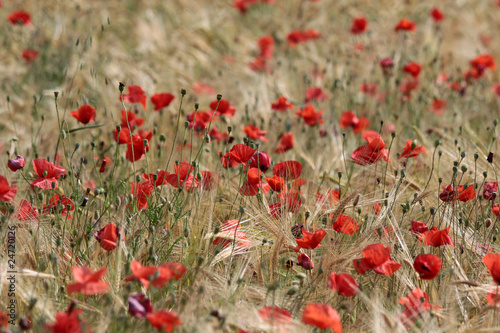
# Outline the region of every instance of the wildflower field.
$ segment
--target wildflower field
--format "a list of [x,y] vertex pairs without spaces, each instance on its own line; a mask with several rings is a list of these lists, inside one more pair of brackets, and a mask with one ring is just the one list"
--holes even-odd
[[0,81],[0,332],[229,332],[500,332],[500,214],[499,179],[500,57],[500,1],[433,0],[307,0],[25,1],[0,2]]

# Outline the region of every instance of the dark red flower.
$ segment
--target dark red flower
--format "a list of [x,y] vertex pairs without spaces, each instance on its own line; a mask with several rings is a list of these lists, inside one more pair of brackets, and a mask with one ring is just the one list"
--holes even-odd
[[32,188],[37,187],[43,189],[53,189],[52,184],[55,184],[55,189],[57,186],[57,179],[59,178],[66,172],[64,168],[54,166],[54,164],[44,159],[36,159],[32,161],[33,165],[33,168],[38,177],[30,184]]
[[351,275],[345,273],[337,274],[333,272],[328,276],[327,283],[328,288],[335,290],[339,294],[346,297],[352,297],[359,292],[359,286]]
[[426,223],[417,221],[412,219],[411,222],[411,230],[413,234],[418,235],[422,234],[427,231],[428,231],[428,227]]
[[465,202],[474,199],[475,195],[475,191],[473,186],[469,186],[461,185],[457,186],[456,191],[451,183],[450,184],[440,193],[439,197],[442,201],[447,202],[452,202],[458,199],[459,200]]
[[483,198],[486,200],[493,200],[497,197],[498,191],[498,183],[496,182],[486,182],[484,185]]
[[93,235],[99,243],[102,248],[107,251],[111,251],[117,247],[117,242],[120,235],[116,226],[114,223],[110,223]]
[[417,79],[421,71],[422,67],[421,65],[415,62],[410,62],[402,68],[402,71],[409,74],[414,78]]
[[17,188],[13,187],[11,188],[7,180],[4,176],[0,176],[0,201],[8,202],[8,201],[12,200],[17,192]]
[[93,108],[89,105],[87,104],[83,104],[78,110],[70,112],[69,114],[80,122],[84,124],[87,124],[92,121],[95,120],[95,108]]
[[177,316],[176,312],[171,310],[168,311],[162,310],[155,312],[146,314],[146,317],[150,324],[154,327],[159,331],[172,332],[176,327],[181,325],[181,319]]
[[129,92],[128,94],[123,94],[123,100],[128,103],[139,103],[143,105],[144,109],[146,109],[147,96],[146,95],[144,91],[140,86],[136,85],[131,85],[127,87]]
[[152,185],[150,181],[146,181],[142,183],[138,183],[132,182],[131,185],[131,193],[137,201],[137,209],[140,210],[144,209],[148,207],[148,200],[147,198],[151,195],[154,190],[154,186]]
[[395,30],[396,31],[401,31],[399,30],[408,31],[415,31],[416,29],[416,23],[411,21],[407,19],[403,19],[396,25]]
[[31,16],[28,12],[24,11],[15,11],[8,15],[8,19],[12,25],[17,25],[15,24],[30,26],[31,24]]
[[169,106],[172,101],[173,101],[175,97],[173,94],[169,93],[156,93],[151,96],[151,101],[154,105],[154,111],[159,111],[164,108]]
[[293,103],[287,103],[287,98],[285,97],[279,97],[277,101],[276,102],[271,104],[271,108],[276,111],[281,112],[283,112],[289,109],[293,108]]
[[27,49],[22,52],[22,56],[28,65],[29,64],[30,64],[38,57],[39,53],[37,50],[29,49]]
[[421,153],[423,152],[427,154],[427,149],[423,146],[418,146],[414,144],[411,140],[407,140],[406,145],[403,150],[400,156],[400,158],[404,158],[405,157],[407,158],[416,157]]
[[337,219],[336,222],[332,223],[332,227],[335,231],[349,235],[353,235],[356,231],[360,229],[359,225],[352,217],[344,215],[345,214],[340,214]]
[[303,118],[305,123],[310,126],[316,126],[317,124],[321,124],[325,123],[322,117],[324,111],[323,110],[316,112],[315,107],[311,105],[306,105],[303,109],[299,109],[295,112],[299,117]]
[[438,230],[437,227],[433,227],[429,230],[424,232],[419,235],[419,241],[424,245],[428,245],[436,247],[447,245],[451,245],[455,248],[453,241],[449,235],[449,231],[450,227],[448,227],[442,230]]
[[146,318],[147,314],[153,313],[153,309],[150,298],[149,300],[144,293],[135,293],[130,295],[128,299],[129,307],[128,313],[132,316],[138,318]]
[[299,162],[295,161],[284,161],[275,165],[273,169],[273,174],[286,180],[293,180],[299,178],[302,172],[302,166]]
[[89,267],[83,266],[76,266],[72,268],[73,277],[77,283],[69,284],[66,287],[68,294],[79,292],[85,295],[93,295],[107,292],[111,289],[107,282],[101,280],[107,272],[107,267],[103,267],[98,270],[94,273]]
[[351,29],[351,33],[356,34],[360,34],[366,31],[368,27],[368,22],[366,18],[364,17],[353,18],[353,20]]
[[440,258],[434,255],[430,254],[421,254],[415,258],[413,266],[415,270],[419,275],[421,279],[425,280],[429,280],[434,279],[438,275],[440,271],[442,266],[442,262]]
[[267,171],[270,166],[271,162],[271,158],[269,156],[266,152],[255,152],[250,161],[250,167],[253,168],[260,168],[260,170],[264,172]]
[[283,153],[293,148],[294,146],[294,140],[293,133],[286,133],[281,136],[280,141],[277,148],[273,151],[276,153]]
[[385,247],[379,243],[377,244],[373,244],[368,246],[361,252],[364,258],[356,259],[353,260],[354,266],[357,272],[361,274],[365,274],[368,270],[373,269],[376,273],[384,275],[389,276],[395,273],[402,265],[398,263],[391,260],[390,247]]
[[14,159],[9,159],[8,162],[8,166],[11,171],[15,172],[20,169],[24,168],[25,164],[25,160],[24,159],[21,155],[16,155],[18,156]]
[[312,260],[308,255],[304,253],[300,253],[298,256],[297,263],[297,265],[301,267],[306,270],[311,270],[314,268],[314,264]]
[[495,253],[491,253],[484,256],[482,260],[487,267],[494,281],[497,285],[500,285],[500,254]]
[[306,90],[306,94],[305,103],[309,103],[314,100],[321,101],[329,99],[328,98],[328,94],[324,93],[322,88],[320,87],[311,87]]
[[341,319],[337,311],[327,304],[314,303],[306,306],[302,315],[301,319],[303,323],[316,327],[323,330],[330,328],[336,333],[342,333],[342,328]]
[[431,16],[436,23],[440,23],[444,19],[444,15],[440,9],[435,7],[430,11]]
[[313,232],[313,233],[309,232],[304,228],[302,228],[302,238],[296,238],[295,240],[297,243],[298,250],[297,248],[296,251],[297,253],[300,248],[309,249],[314,249],[323,245],[319,245],[319,244],[326,235],[326,231],[324,229],[320,229]]

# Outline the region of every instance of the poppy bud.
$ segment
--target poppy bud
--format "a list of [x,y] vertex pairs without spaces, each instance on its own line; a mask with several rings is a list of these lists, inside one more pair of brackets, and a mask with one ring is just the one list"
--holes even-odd
[[222,98],[222,95],[220,94],[217,95],[217,99],[219,102]]
[[18,154],[16,159],[9,159],[8,162],[8,166],[11,171],[15,172],[19,169],[21,169],[25,166],[25,162],[24,158],[20,155],[19,156]]
[[184,96],[187,92],[187,90],[185,89],[181,89],[181,95],[183,95]]
[[119,91],[122,92],[124,91],[125,86],[126,85],[121,82],[119,82]]
[[55,99],[57,99],[59,94],[59,92],[57,91],[54,92]]
[[199,109],[199,103],[195,103],[194,106],[196,111],[197,110]]
[[103,158],[99,171],[100,173],[104,173],[106,171],[105,169],[107,162],[108,161],[104,158]]
[[493,161],[493,152],[489,152],[487,159],[487,161],[491,164]]

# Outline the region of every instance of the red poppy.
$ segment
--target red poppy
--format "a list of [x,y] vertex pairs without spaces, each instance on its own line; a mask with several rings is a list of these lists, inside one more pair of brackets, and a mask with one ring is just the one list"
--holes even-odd
[[336,222],[332,223],[332,227],[335,231],[349,235],[353,235],[356,231],[360,229],[359,224],[351,217],[347,216],[343,214],[340,214],[337,219]]
[[484,185],[483,198],[486,200],[493,200],[497,197],[498,191],[498,183],[496,182],[486,182]]
[[416,23],[411,21],[407,19],[403,19],[396,25],[395,30],[396,31],[401,31],[399,30],[408,31],[415,31],[416,29]]
[[403,150],[400,156],[400,158],[402,158],[407,157],[405,158],[417,157],[420,153],[425,152],[423,153],[427,154],[427,149],[423,146],[418,146],[414,144],[411,140],[407,140],[406,145]]
[[146,317],[150,324],[154,327],[159,331],[172,332],[176,327],[181,325],[181,319],[178,317],[176,312],[171,310],[168,311],[162,310],[156,312],[147,314]]
[[317,124],[321,124],[325,123],[322,117],[324,111],[323,110],[316,112],[315,107],[311,105],[307,105],[302,109],[298,109],[296,112],[298,116],[303,118],[305,123],[309,125],[310,126],[316,126]]
[[84,124],[87,124],[92,121],[95,120],[95,108],[93,108],[89,105],[87,104],[83,104],[78,110],[70,112],[69,114],[80,122]]
[[255,152],[250,161],[250,168],[260,168],[260,170],[264,172],[267,171],[270,166],[271,162],[271,158],[269,156],[266,152]]
[[219,132],[217,127],[215,126],[213,126],[209,133],[208,133],[211,139],[216,141],[219,142],[226,141],[228,137],[228,133],[226,132]]
[[132,129],[134,125],[138,127],[144,125],[145,121],[143,118],[136,118],[136,114],[134,112],[122,110],[121,111],[122,124],[121,122],[122,131],[125,129],[129,130],[128,129],[129,125],[131,130]]
[[137,318],[146,318],[146,315],[153,313],[153,309],[150,298],[149,300],[144,293],[135,293],[130,295],[128,299],[129,307],[129,311],[128,309],[129,314]]
[[445,108],[446,110],[447,105],[446,101],[442,99],[433,98],[433,102],[430,108],[432,112],[433,112],[437,115],[443,115]]
[[286,133],[281,136],[280,141],[277,148],[273,151],[276,153],[284,153],[294,147],[294,140],[293,133]]
[[493,205],[491,210],[494,215],[498,217],[500,217],[500,204],[496,204],[498,205]]
[[359,286],[351,275],[345,273],[337,274],[333,272],[328,276],[327,283],[328,288],[335,290],[339,294],[346,297],[352,297],[359,292]]
[[402,315],[402,319],[405,324],[408,321],[414,321],[424,312],[432,309],[435,310],[439,310],[442,308],[438,306],[434,306],[429,303],[429,295],[420,289],[415,287],[408,296],[403,298],[399,299],[399,303],[405,307],[405,310]]
[[376,273],[384,275],[389,276],[395,273],[402,265],[398,263],[391,260],[390,247],[385,247],[379,243],[377,244],[373,244],[368,246],[361,252],[364,258],[356,259],[353,260],[354,266],[357,272],[361,274],[365,274],[368,270],[373,269]]
[[470,61],[470,66],[475,69],[480,73],[484,72],[484,70],[488,68],[492,70],[496,70],[496,63],[492,55],[490,54],[482,54],[471,60]]
[[424,245],[428,245],[436,247],[447,245],[451,245],[455,248],[453,241],[449,235],[449,231],[450,227],[448,227],[442,230],[438,230],[437,227],[433,227],[429,230],[424,232],[419,235],[419,241]]
[[150,287],[151,280],[154,281],[154,279],[150,279],[150,277],[155,275],[158,269],[156,266],[144,266],[137,261],[132,261],[130,265],[132,275],[127,277],[125,281],[139,280],[146,290]]
[[380,136],[372,136],[367,138],[368,144],[358,147],[351,155],[351,159],[357,164],[362,165],[373,164],[384,158],[385,161],[389,161],[388,150],[384,149],[385,143]]
[[146,181],[142,183],[138,183],[132,182],[131,185],[131,193],[137,201],[137,209],[140,210],[144,209],[148,207],[148,200],[147,198],[151,195],[154,190],[154,186],[152,185],[150,181]]
[[39,53],[37,50],[29,49],[27,49],[22,52],[22,56],[28,65],[29,64],[30,64],[38,57]]
[[285,184],[284,179],[278,176],[274,175],[270,178],[267,177],[265,178],[267,182],[273,191],[278,192],[280,192],[283,188]]
[[412,78],[408,78],[407,80],[402,83],[399,87],[399,89],[402,93],[402,99],[406,101],[410,101],[412,92],[416,90],[419,86],[419,81],[416,79]]
[[9,159],[8,162],[8,166],[11,171],[15,172],[20,169],[24,168],[25,164],[25,160],[24,159],[21,155],[16,155],[18,156],[14,159]]
[[31,16],[28,12],[24,11],[15,11],[8,15],[8,19],[12,25],[17,25],[15,24],[30,26],[31,24]]
[[378,85],[375,83],[371,83],[363,82],[360,87],[360,91],[364,93],[369,96],[373,97],[377,95]]
[[389,76],[390,76],[392,72],[392,68],[394,67],[394,63],[393,59],[389,58],[384,58],[379,61],[379,65],[381,66],[384,76],[388,77]]
[[259,38],[257,42],[260,52],[259,56],[264,59],[267,60],[272,59],[274,51],[275,46],[275,42],[273,37],[271,36],[264,36],[260,38]]
[[375,215],[378,215],[380,213],[381,209],[382,203],[378,202],[379,203],[375,203],[372,205],[372,209],[374,210]]
[[487,294],[487,303],[490,305],[496,305],[500,303],[500,291],[498,287],[495,289],[494,289]]
[[314,100],[321,101],[329,99],[328,98],[328,94],[324,93],[322,88],[320,87],[311,87],[306,90],[306,94],[305,103],[308,103]]
[[287,103],[287,98],[285,97],[279,97],[277,101],[276,102],[271,104],[271,108],[276,111],[281,112],[283,112],[289,109],[293,108],[293,103]]
[[312,260],[308,255],[304,253],[300,253],[298,256],[297,263],[297,265],[301,267],[306,270],[311,270],[314,268],[314,264]]
[[210,105],[211,110],[216,112],[216,115],[224,115],[230,118],[231,118],[235,115],[236,109],[234,106],[230,105],[230,104],[227,100],[221,99],[220,101],[216,100],[211,102]]
[[[57,179],[59,178],[66,172],[64,168],[60,167],[57,167],[52,163],[44,159],[34,159],[33,162],[33,168],[38,177],[30,184],[32,188],[37,187],[43,189],[51,189],[57,187]],[[55,183],[54,187],[51,186]]]
[[144,139],[138,134],[137,134],[132,137],[132,141],[127,143],[126,159],[130,161],[130,162],[134,162],[142,158],[149,149],[149,143],[148,141],[145,147],[144,143]]
[[500,285],[500,254],[494,253],[493,253],[485,255],[482,259],[482,260],[487,267],[494,281],[497,285]]
[[255,140],[261,140],[267,142],[268,138],[264,136],[269,132],[261,130],[258,126],[254,125],[247,125],[249,126],[245,126],[242,132],[244,132],[248,138]]
[[256,72],[260,72],[271,71],[271,69],[270,68],[266,66],[266,61],[264,58],[258,57],[254,59],[256,60],[249,63],[249,68],[254,71]]
[[430,254],[421,254],[415,258],[413,266],[415,270],[419,275],[421,279],[426,280],[431,280],[435,278],[439,273],[442,266],[442,262],[440,258],[434,255]]
[[219,180],[219,176],[216,172],[210,171],[200,171],[202,178],[200,182],[201,189],[206,191],[210,191],[217,188]]
[[322,193],[318,192],[316,194],[316,202],[320,204],[325,203],[329,203],[327,204],[333,205],[338,202],[340,198],[340,194],[339,190],[327,189],[324,195]]
[[360,34],[366,31],[368,27],[368,22],[366,18],[364,17],[353,18],[353,20],[351,29],[351,33],[356,34]]
[[143,105],[144,109],[146,109],[147,96],[146,95],[144,91],[140,86],[136,85],[131,85],[127,87],[129,92],[128,94],[123,94],[123,100],[128,103],[139,103]]
[[422,67],[421,65],[415,62],[410,62],[402,68],[402,71],[409,74],[414,78],[417,79],[421,71]]
[[287,39],[288,42],[291,47],[295,47],[298,44],[306,42],[310,40],[317,39],[321,37],[320,33],[314,29],[311,29],[303,31],[298,30],[294,30],[288,34]]
[[83,321],[78,316],[84,311],[80,309],[75,309],[76,301],[71,303],[66,312],[57,312],[55,315],[55,323],[51,324],[45,324],[43,327],[52,333],[82,333],[82,325]]
[[120,235],[116,226],[114,223],[110,223],[93,235],[99,243],[102,248],[107,251],[111,251],[117,247],[117,241]]
[[342,333],[341,319],[337,311],[327,304],[315,303],[306,306],[302,315],[302,322],[309,325],[323,329],[331,328],[334,332],[338,333]]
[[22,221],[39,221],[39,214],[38,210],[34,207],[32,207],[31,203],[26,200],[22,199],[19,205],[17,213],[17,218]]
[[160,186],[168,184],[168,182],[167,177],[171,174],[168,172],[163,170],[159,170],[156,174],[149,174],[143,173],[142,176],[143,179],[149,181],[152,185],[156,186]]
[[435,7],[430,12],[432,18],[436,23],[440,23],[444,19],[444,15],[440,9]]
[[366,130],[369,126],[369,120],[365,117],[357,118],[354,112],[349,110],[344,112],[343,112],[339,120],[339,126],[344,129],[351,127],[353,128],[353,132],[356,133],[362,132]]
[[295,240],[297,243],[297,247],[295,251],[297,252],[301,249],[299,248],[310,249],[314,249],[323,245],[319,245],[319,244],[326,235],[326,231],[324,229],[320,229],[313,232],[313,233],[309,232],[304,228],[302,228],[302,238],[296,238]]
[[170,93],[156,93],[151,96],[151,101],[154,105],[154,111],[159,111],[164,108],[169,106],[171,102],[175,99],[174,95]]
[[229,220],[223,223],[221,230],[216,236],[212,243],[214,245],[222,244],[222,247],[226,247],[236,240],[236,247],[240,249],[244,249],[248,248],[251,244],[250,240],[245,236],[245,231],[241,230],[239,220]]
[[12,200],[17,192],[17,188],[13,187],[11,188],[7,180],[4,176],[0,176],[0,201],[8,202],[8,201]]
[[411,222],[411,230],[413,234],[418,235],[422,234],[427,231],[428,231],[428,227],[426,223],[417,221],[412,219]]
[[184,275],[187,270],[186,267],[179,263],[173,262],[165,263],[158,266],[158,272],[154,274],[156,278],[152,281],[152,285],[157,288],[161,288],[165,285],[171,281],[175,280],[179,280]]
[[463,202],[469,201],[475,198],[475,191],[473,186],[461,185],[457,186],[456,192],[452,184],[450,184],[441,192],[439,196],[442,201],[447,202],[452,202],[457,199]]
[[91,268],[84,266],[79,267],[73,267],[72,270],[73,276],[76,282],[76,283],[66,285],[68,294],[79,292],[85,295],[93,295],[107,292],[111,289],[107,282],[101,280],[107,272],[107,267],[103,267],[96,271],[97,272],[92,272]]
[[237,144],[232,147],[230,151],[229,150],[230,160],[231,160],[237,163],[241,163],[244,164],[249,161],[257,150],[250,147],[244,144]]
[[59,214],[62,216],[66,216],[70,219],[72,218],[68,212],[74,211],[75,207],[74,202],[68,197],[57,194],[52,196],[49,201],[47,205],[43,204],[42,213],[47,215],[48,214]]
[[266,306],[258,311],[260,318],[266,322],[270,323],[274,326],[280,326],[288,324],[292,322],[292,317],[289,311],[285,309],[281,308],[277,306]]

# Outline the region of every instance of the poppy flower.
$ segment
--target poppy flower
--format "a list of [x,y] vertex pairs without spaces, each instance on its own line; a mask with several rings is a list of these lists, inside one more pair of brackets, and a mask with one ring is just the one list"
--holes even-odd
[[411,230],[413,234],[418,235],[422,234],[427,231],[428,231],[428,227],[426,223],[418,221],[412,219],[411,222]]
[[456,192],[452,184],[450,184],[440,193],[439,197],[441,201],[448,202],[452,202],[457,199],[463,202],[469,201],[475,198],[475,191],[473,186],[461,185],[457,186]]
[[152,285],[157,288],[161,288],[165,285],[171,281],[175,280],[179,280],[184,275],[187,270],[186,267],[179,263],[175,262],[170,262],[168,263],[164,263],[158,266],[158,272],[154,274],[156,278],[152,281]]
[[417,79],[421,71],[422,67],[421,65],[415,62],[410,62],[402,68],[402,72],[410,74],[413,78]]
[[148,150],[149,152],[149,143],[148,141],[145,147],[144,143],[144,139],[138,134],[136,134],[132,137],[132,141],[127,143],[126,157],[128,161],[133,162],[137,161],[143,157]]
[[302,315],[301,319],[303,323],[316,327],[323,330],[329,328],[330,328],[336,333],[341,333],[342,331],[341,319],[337,311],[327,304],[313,303],[306,306]]
[[127,94],[123,94],[123,100],[128,103],[140,103],[146,110],[146,107],[147,97],[144,91],[140,86],[136,85],[131,85],[127,87],[129,93]]
[[382,158],[386,161],[389,161],[388,150],[384,149],[385,143],[380,136],[376,135],[378,136],[367,137],[368,144],[358,147],[351,155],[351,159],[357,164],[362,165],[373,164],[377,162]]
[[127,277],[125,280],[126,281],[138,280],[143,285],[145,289],[148,289],[150,285],[151,281],[150,280],[150,276],[154,276],[158,269],[156,266],[144,266],[140,263],[137,261],[132,261],[130,265],[131,271],[132,271],[132,275]]
[[500,291],[497,286],[497,288],[490,291],[487,295],[487,303],[490,305],[496,305],[500,303]]
[[316,193],[316,202],[319,204],[326,203],[332,205],[333,205],[338,202],[340,198],[340,194],[339,190],[327,189],[324,194],[323,194],[319,192]]
[[307,105],[302,109],[298,109],[296,113],[299,117],[303,118],[305,123],[310,126],[316,126],[317,124],[321,124],[325,123],[322,117],[324,111],[323,110],[316,112],[315,107],[311,105]]
[[148,207],[148,200],[147,198],[151,195],[154,190],[154,186],[152,185],[150,181],[146,181],[142,183],[138,183],[132,182],[131,185],[131,193],[137,201],[136,203],[137,205],[137,209],[140,210],[144,209]]
[[496,204],[498,205],[493,205],[491,210],[494,215],[498,217],[500,217],[500,204]]
[[220,101],[216,100],[211,102],[210,105],[210,110],[215,111],[216,115],[224,115],[230,118],[231,118],[235,115],[236,109],[234,106],[230,105],[230,104],[227,100],[221,99]]
[[[216,140],[214,141],[221,142],[226,141],[228,137],[228,133],[226,132],[219,132],[218,128],[215,126],[213,126],[209,133],[208,133],[211,139],[212,140]],[[231,140],[229,140],[229,143],[231,143]]]
[[49,201],[47,205],[44,204],[42,210],[42,214],[59,214],[62,216],[66,216],[70,219],[72,218],[68,212],[74,211],[75,207],[74,202],[68,197],[57,194],[52,196]]
[[407,140],[406,145],[403,150],[400,156],[400,158],[404,158],[405,157],[407,158],[416,157],[421,153],[423,152],[427,154],[427,149],[423,146],[418,146],[414,144],[411,140]]
[[415,31],[416,29],[416,23],[411,21],[407,19],[403,19],[396,25],[395,30],[396,32],[401,31]]
[[117,247],[117,241],[119,237],[119,234],[116,226],[114,223],[110,223],[95,233],[94,236],[99,243],[102,248],[107,251],[111,251]]
[[280,141],[278,144],[278,147],[273,151],[276,153],[284,153],[294,147],[294,140],[293,133],[286,133],[281,136]]
[[131,129],[135,126],[138,127],[144,125],[145,121],[143,118],[137,118],[135,113],[130,111],[120,110],[121,114],[122,124],[121,122],[122,131],[125,129],[129,130],[128,129],[129,125]]
[[52,189],[52,184],[55,184],[54,188],[58,187],[57,186],[57,180],[65,173],[65,169],[61,167],[57,167],[52,163],[44,159],[36,159],[32,161],[33,165],[33,168],[38,177],[30,184],[33,189],[36,187],[43,189]]
[[287,103],[287,98],[282,96],[283,97],[279,97],[277,101],[271,104],[272,111],[273,110],[280,112],[283,112],[289,109],[293,108],[293,103]]
[[431,280],[435,278],[439,273],[442,266],[442,262],[440,258],[434,255],[430,254],[421,254],[415,258],[413,266],[415,270],[419,275],[421,279],[426,280]]
[[443,115],[445,108],[446,110],[447,105],[446,101],[442,99],[440,99],[434,98],[431,106],[430,109],[433,112],[437,115]]
[[430,13],[432,18],[434,21],[434,22],[438,23],[442,22],[444,18],[444,14],[442,12],[439,8],[434,7],[431,11]]
[[375,215],[378,215],[380,213],[381,209],[382,203],[378,202],[379,203],[374,203],[372,206],[373,212],[374,210]]
[[236,241],[236,247],[240,249],[244,249],[248,248],[251,244],[250,240],[246,237],[245,232],[240,228],[240,224],[239,220],[226,220],[223,224],[220,232],[216,236],[212,243],[214,245],[222,244],[222,247],[226,247]]
[[111,289],[107,282],[101,280],[107,272],[107,267],[103,267],[96,271],[97,272],[92,272],[91,268],[84,266],[79,267],[73,267],[72,270],[73,276],[76,282],[76,283],[66,285],[68,294],[71,294],[77,292],[83,293],[85,295],[93,295],[107,292]]
[[171,174],[168,172],[163,170],[159,170],[156,174],[149,174],[143,173],[142,176],[143,179],[149,181],[154,186],[160,186],[168,184],[168,182],[167,177]]
[[265,178],[267,182],[273,191],[278,192],[280,192],[283,188],[285,184],[285,183],[284,179],[278,176],[274,175],[271,178],[267,177]]
[[175,97],[173,94],[169,93],[156,93],[151,96],[151,101],[154,105],[154,111],[159,111],[164,108],[169,106],[172,101],[173,101]]
[[485,255],[482,259],[482,260],[487,267],[494,281],[497,285],[500,285],[500,254],[494,253],[493,253]]
[[429,295],[420,289],[415,287],[408,296],[403,298],[399,299],[399,303],[405,307],[405,310],[402,315],[402,319],[405,324],[408,321],[414,321],[424,312],[432,309],[435,310],[440,310],[442,307],[431,305],[429,302]]
[[9,159],[8,162],[8,166],[11,171],[15,172],[20,169],[24,168],[25,164],[25,160],[24,159],[21,155],[16,155],[18,156],[14,159]]
[[181,319],[178,317],[176,312],[171,310],[168,311],[162,310],[155,312],[146,314],[146,318],[153,327],[160,331],[172,332],[176,327],[181,325]]
[[128,299],[129,307],[128,313],[132,316],[138,318],[146,318],[146,315],[153,313],[153,309],[150,298],[149,300],[144,293],[135,293],[130,295]]
[[306,90],[306,94],[305,103],[309,103],[314,100],[321,101],[329,99],[328,98],[328,94],[324,93],[322,88],[320,87],[311,87]]
[[38,210],[34,207],[33,207],[29,201],[22,199],[19,205],[17,213],[17,218],[22,221],[39,221],[39,214]]
[[39,53],[37,50],[29,49],[27,49],[22,52],[22,56],[24,60],[25,60],[27,64],[30,64],[38,57]]
[[271,69],[266,66],[266,61],[264,58],[258,57],[254,59],[256,60],[249,63],[249,68],[254,71],[257,72],[271,71]]
[[197,94],[202,95],[215,95],[215,88],[210,85],[200,82],[195,82],[192,87],[193,91]]
[[359,292],[359,286],[351,275],[345,273],[337,274],[333,272],[328,276],[327,285],[329,289],[335,290],[339,294],[346,297],[352,297]]
[[379,243],[377,244],[373,244],[368,246],[361,252],[364,258],[356,259],[353,260],[354,266],[357,272],[364,275],[368,270],[373,269],[377,273],[382,275],[389,276],[393,274],[403,266],[398,263],[391,260],[390,247],[385,247]]
[[308,255],[304,253],[300,253],[298,256],[297,263],[297,265],[301,267],[306,270],[311,270],[314,268],[314,264],[312,260]]
[[30,26],[31,24],[31,16],[28,12],[24,11],[15,11],[8,15],[8,19],[12,25],[16,25],[17,24],[21,25]]
[[319,244],[326,235],[326,231],[324,229],[320,229],[313,232],[313,233],[309,232],[304,228],[302,228],[302,238],[296,238],[295,240],[297,243],[297,247],[295,250],[297,253],[301,248],[308,249],[314,249],[323,245],[319,245]]
[[266,152],[255,152],[250,161],[250,168],[260,168],[261,171],[264,172],[268,170],[270,166],[271,162],[271,158],[269,156]]
[[230,159],[235,162],[244,164],[249,161],[257,150],[250,147],[244,144],[236,144],[229,150]]
[[399,89],[402,93],[402,99],[405,101],[409,101],[411,98],[412,92],[416,90],[419,86],[419,81],[416,79],[412,78],[408,78],[407,80],[402,83],[399,87]]
[[335,231],[349,235],[353,235],[356,231],[360,229],[359,225],[352,217],[344,215],[345,214],[340,214],[337,219],[336,222],[332,223],[332,227]]
[[261,140],[267,143],[268,139],[268,138],[264,136],[268,133],[265,131],[261,130],[258,126],[254,125],[247,125],[249,126],[245,126],[242,132],[245,133],[248,138],[255,140]]
[[369,126],[370,123],[366,117],[357,118],[357,117],[353,111],[349,110],[343,112],[339,120],[339,126],[344,129],[346,129],[350,127],[353,128],[353,132],[356,133],[362,132],[366,130]]
[[487,182],[484,184],[483,197],[486,200],[493,200],[497,197],[498,189],[498,183],[496,182]]
[[366,31],[368,27],[368,22],[366,18],[364,17],[357,17],[359,18],[354,18],[352,24],[351,29],[351,33],[354,34],[360,34]]
[[[215,172],[209,171],[200,171],[201,179],[195,187],[199,187],[203,190],[206,191],[210,191],[217,188],[219,179],[219,175]],[[187,191],[191,188],[187,187]],[[195,182],[196,184],[196,180],[195,178]]]
[[379,61],[379,66],[380,64],[383,73],[386,77],[390,76],[392,72],[392,68],[394,67],[394,63],[393,59],[389,58],[384,58]]
[[93,108],[89,105],[87,104],[83,104],[78,110],[70,112],[69,114],[83,124],[87,124],[92,121],[95,120],[95,108]]
[[371,83],[363,82],[360,87],[360,91],[369,96],[373,97],[377,95],[378,85],[375,83]]
[[292,322],[292,317],[289,311],[285,309],[281,308],[277,306],[266,306],[258,311],[260,318],[264,321],[270,323],[274,326],[280,326],[288,324]]
[[273,169],[273,174],[286,180],[293,180],[299,178],[302,172],[302,166],[299,162],[295,161],[284,161],[275,165]]
[[317,39],[321,37],[321,34],[317,31],[313,29],[309,29],[304,31],[296,30],[291,31],[287,36],[287,40],[290,47],[294,47],[298,44],[306,42],[310,40]]
[[448,227],[442,230],[438,230],[437,227],[432,227],[431,229],[424,232],[419,235],[419,241],[424,245],[428,245],[436,247],[447,245],[451,245],[455,248],[453,241],[449,235],[449,231],[450,227]]
[[76,301],[73,301],[68,308],[66,312],[57,312],[55,315],[55,323],[51,324],[45,324],[44,328],[52,333],[78,333],[82,332],[82,327],[83,321],[78,316],[84,311],[80,309],[75,309]]
[[470,66],[475,69],[480,73],[484,72],[484,70],[490,68],[488,69],[495,70],[496,68],[496,63],[492,55],[490,54],[482,54],[471,60],[470,61]]
[[254,196],[258,194],[259,190],[259,185],[257,184],[251,184],[247,182],[245,182],[240,188],[239,192],[244,196]]
[[7,202],[12,200],[17,192],[17,188],[13,187],[11,188],[7,180],[4,176],[0,176],[0,201],[2,201]]
[[265,60],[269,60],[272,59],[274,51],[275,46],[275,42],[273,37],[271,36],[264,36],[260,38],[259,38],[257,42],[260,52],[259,56]]

